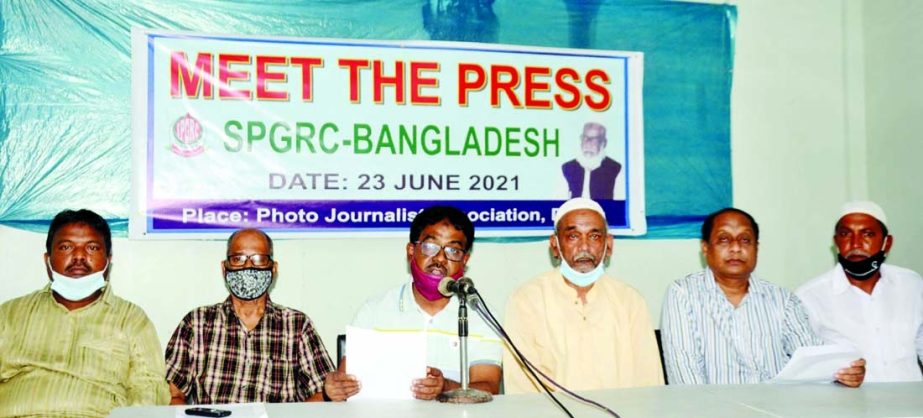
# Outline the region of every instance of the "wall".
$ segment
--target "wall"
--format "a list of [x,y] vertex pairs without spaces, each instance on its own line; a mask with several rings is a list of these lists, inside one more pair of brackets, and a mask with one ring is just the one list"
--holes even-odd
[[[735,205],[752,212],[762,227],[758,275],[790,288],[829,268],[834,261],[831,249],[832,223],[838,207],[850,196],[864,197],[865,183],[880,184],[880,177],[892,183],[886,189],[872,188],[875,199],[880,194],[897,227],[920,229],[910,216],[914,195],[900,195],[910,182],[909,162],[904,162],[898,177],[876,165],[865,173],[865,97],[884,108],[868,112],[870,137],[889,137],[886,148],[869,144],[870,151],[887,152],[887,158],[902,158],[902,141],[911,131],[899,127],[905,120],[892,120],[890,96],[865,93],[867,87],[882,85],[900,97],[902,105],[914,109],[912,90],[878,80],[866,82],[863,71],[893,75],[913,70],[911,63],[895,70],[862,60],[863,32],[874,43],[887,44],[905,31],[918,32],[907,18],[903,25],[882,32],[862,27],[900,14],[899,6],[874,3],[875,11],[863,16],[874,5],[847,0],[799,0],[741,1],[737,3],[739,16],[732,107],[732,156]],[[272,294],[275,301],[304,311],[314,320],[329,349],[334,350],[335,338],[365,299],[407,279],[404,252],[405,239],[313,240],[278,241],[276,247],[280,276]],[[118,294],[139,304],[152,318],[164,344],[183,315],[194,306],[219,302],[227,295],[218,272],[224,252],[224,241],[134,241],[115,239],[112,283]],[[702,267],[697,240],[617,240],[609,272],[639,289],[649,303],[651,312],[657,322],[663,293],[669,282]],[[503,313],[506,298],[517,285],[550,267],[546,242],[515,244],[476,244],[468,270],[495,311]],[[44,235],[0,227],[0,254],[4,254],[5,270],[0,285],[0,301],[41,288],[47,281],[42,259]],[[910,38],[903,47],[895,45],[873,53],[897,55],[916,49]],[[911,260],[911,245],[895,245],[894,260]]]
[[895,240],[889,261],[919,272],[923,271],[923,259],[920,255],[920,249],[923,245],[923,225],[919,211],[923,197],[923,187],[919,186],[920,164],[923,159],[923,101],[920,96],[923,92],[923,32],[919,23],[923,17],[923,2],[908,0],[881,2],[866,1],[863,25],[865,48],[867,145],[869,197],[879,202],[885,209],[889,219],[889,227]]

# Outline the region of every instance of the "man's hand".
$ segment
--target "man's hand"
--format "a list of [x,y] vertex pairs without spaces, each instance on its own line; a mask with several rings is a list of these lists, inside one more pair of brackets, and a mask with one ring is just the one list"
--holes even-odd
[[176,386],[171,382],[169,386],[171,394],[171,400],[170,405],[186,405],[185,397],[184,393]]
[[865,367],[866,361],[861,358],[852,362],[849,367],[841,369],[835,375],[837,382],[849,387],[856,387],[860,386],[864,379],[865,375]]
[[339,366],[336,371],[328,373],[325,378],[324,388],[324,392],[329,399],[333,401],[344,401],[348,398],[355,395],[361,390],[361,384],[355,376],[345,373],[346,367],[346,360],[344,357],[340,362]]
[[415,398],[425,400],[432,400],[443,391],[445,381],[442,372],[437,368],[427,367],[427,373],[426,378],[414,380],[411,388]]

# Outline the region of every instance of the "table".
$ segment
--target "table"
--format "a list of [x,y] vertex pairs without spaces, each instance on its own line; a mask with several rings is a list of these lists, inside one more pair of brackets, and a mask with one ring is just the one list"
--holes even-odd
[[[917,383],[867,383],[856,390],[832,384],[788,385],[759,384],[753,385],[709,385],[687,386],[675,385],[659,387],[589,391],[581,393],[611,408],[624,418],[647,417],[745,417],[923,417],[923,382]],[[567,416],[542,394],[497,395],[491,403],[472,405],[441,404],[437,402],[417,401],[375,401],[332,403],[266,404],[268,418],[299,417],[448,418],[500,417],[507,418],[561,418]],[[174,418],[179,407],[126,407],[114,409],[110,418]],[[563,395],[559,397],[577,418],[611,416],[599,410],[582,404]]]

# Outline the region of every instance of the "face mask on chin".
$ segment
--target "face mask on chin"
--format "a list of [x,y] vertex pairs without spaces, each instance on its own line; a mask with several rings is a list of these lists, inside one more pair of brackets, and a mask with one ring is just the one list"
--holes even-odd
[[106,281],[104,276],[109,264],[107,259],[105,267],[100,271],[77,278],[73,278],[57,272],[51,267],[50,260],[46,262],[51,273],[52,279],[51,288],[56,294],[69,301],[79,301],[85,299],[106,286]]
[[884,249],[887,242],[885,240],[880,251],[870,256],[858,261],[852,261],[844,257],[838,253],[838,261],[847,275],[852,278],[861,281],[871,278],[875,273],[879,271],[886,257]]
[[[418,266],[414,258],[412,256],[409,260],[414,286],[421,295],[426,299],[430,301],[434,301],[444,297],[438,290],[438,285],[444,276],[431,274],[426,272]],[[463,275],[463,269],[461,269],[450,277],[456,281]]]
[[[561,261],[560,270],[562,275],[571,283],[579,287],[586,287],[591,285],[597,281],[605,272],[604,263],[602,260],[597,264],[595,268],[585,273],[580,272],[572,268],[563,255],[563,250],[556,235],[555,238],[558,244],[558,249],[561,256]],[[606,247],[603,252],[604,255],[608,249],[608,243],[606,243]]]
[[272,267],[259,269],[257,268],[249,268],[238,270],[227,270],[225,273],[225,278],[228,288],[233,295],[239,299],[244,300],[252,300],[261,296],[267,292],[272,282]]

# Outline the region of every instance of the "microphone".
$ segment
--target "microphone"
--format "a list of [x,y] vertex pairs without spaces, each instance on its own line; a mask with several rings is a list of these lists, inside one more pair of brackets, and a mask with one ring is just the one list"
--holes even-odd
[[438,290],[443,296],[450,297],[457,294],[462,296],[472,294],[476,291],[472,280],[467,277],[463,277],[457,280],[455,280],[450,277],[445,277],[438,283]]

